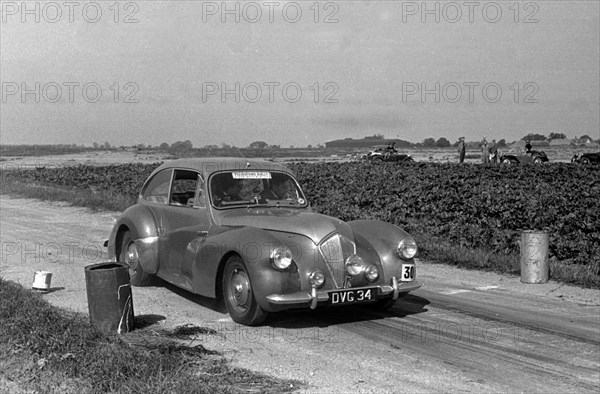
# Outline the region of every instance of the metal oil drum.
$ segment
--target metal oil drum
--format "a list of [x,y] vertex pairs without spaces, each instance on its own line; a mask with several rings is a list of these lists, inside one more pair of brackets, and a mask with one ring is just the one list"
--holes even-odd
[[96,264],[85,266],[85,275],[89,314],[91,325],[98,330],[105,333],[116,332],[120,334],[128,332],[133,329],[134,317],[132,297],[129,272],[127,266],[123,264],[111,262]]
[[549,237],[548,232],[532,230],[524,230],[521,234],[521,252],[520,256],[521,278],[521,282],[526,283],[547,283],[549,279]]

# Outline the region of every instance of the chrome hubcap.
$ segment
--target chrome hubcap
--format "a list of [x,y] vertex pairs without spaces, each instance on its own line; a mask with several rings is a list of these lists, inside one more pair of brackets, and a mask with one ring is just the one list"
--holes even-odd
[[132,242],[127,246],[127,251],[125,257],[125,263],[127,263],[129,267],[130,274],[132,275],[136,273],[137,269],[138,261],[139,257],[138,255],[137,248],[134,242]]
[[248,277],[245,271],[237,269],[232,272],[231,277],[231,297],[236,306],[242,309],[246,309],[248,305],[249,298],[250,292],[250,285]]

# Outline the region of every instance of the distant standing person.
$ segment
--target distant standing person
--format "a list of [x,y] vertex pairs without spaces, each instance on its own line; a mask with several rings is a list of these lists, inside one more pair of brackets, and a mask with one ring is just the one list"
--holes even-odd
[[496,165],[498,161],[498,157],[497,156],[498,151],[496,141],[494,138],[489,146],[489,152],[490,162],[494,165]]
[[489,153],[488,144],[486,139],[484,136],[484,138],[481,145],[482,157],[482,163],[484,164],[488,164],[489,162]]
[[530,140],[526,140],[526,144],[525,146],[526,152],[528,155],[531,151],[532,147],[531,142]]
[[459,163],[464,163],[465,156],[466,150],[466,146],[464,140],[465,138],[460,136],[458,146],[457,148],[459,153]]

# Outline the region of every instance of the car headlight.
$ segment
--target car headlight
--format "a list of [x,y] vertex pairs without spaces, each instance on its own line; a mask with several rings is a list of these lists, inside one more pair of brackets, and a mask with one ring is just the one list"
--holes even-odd
[[350,275],[355,276],[360,274],[361,273],[365,270],[365,266],[364,262],[360,256],[356,255],[352,255],[347,258],[345,265],[346,270]]
[[371,265],[367,267],[365,271],[365,275],[369,281],[373,282],[377,280],[379,276],[378,268],[374,265]]
[[292,261],[292,254],[290,249],[286,246],[279,246],[274,249],[271,253],[271,261],[274,267],[281,270],[285,270],[291,265]]
[[414,240],[412,239],[404,239],[402,240],[401,240],[397,247],[398,254],[403,258],[406,259],[410,259],[414,257],[416,255],[417,251],[417,246]]
[[319,287],[323,285],[325,278],[324,274],[320,270],[316,270],[311,273],[309,277],[311,285],[311,286],[315,287]]

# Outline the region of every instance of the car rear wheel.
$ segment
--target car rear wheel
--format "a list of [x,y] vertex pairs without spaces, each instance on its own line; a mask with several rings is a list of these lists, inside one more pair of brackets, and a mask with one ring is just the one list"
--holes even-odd
[[503,158],[502,160],[502,164],[508,165],[512,164],[512,160],[508,158]]
[[539,164],[543,163],[543,159],[540,157],[536,157],[533,159],[533,163]]
[[227,262],[223,274],[223,281],[222,285],[224,301],[231,317],[235,322],[246,325],[257,325],[263,322],[268,314],[260,307],[255,298],[252,286],[248,272],[243,260],[238,256],[233,256]]
[[120,253],[118,257],[118,262],[121,262],[127,265],[129,272],[131,285],[138,286],[143,286],[151,284],[153,279],[153,276],[146,273],[140,263],[138,251],[132,233],[128,231],[124,235],[121,244]]

